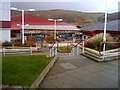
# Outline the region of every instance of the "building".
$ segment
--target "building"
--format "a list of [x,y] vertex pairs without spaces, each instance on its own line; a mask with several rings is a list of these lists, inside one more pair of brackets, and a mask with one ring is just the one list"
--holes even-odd
[[10,32],[11,26],[11,20],[10,16],[11,18],[10,13],[10,2],[1,2],[0,5],[0,42],[11,41],[11,30]]
[[[52,35],[54,34],[55,24],[54,26],[54,21],[50,21],[46,18],[38,16],[31,14],[26,14],[24,15],[25,19],[24,23],[25,33],[25,40],[28,40],[30,36],[31,37],[35,37],[34,38],[39,35],[44,35],[44,37],[48,35]],[[22,21],[21,20],[22,16],[20,15],[16,16],[13,16],[11,19],[12,24],[11,27],[11,35],[12,39],[11,37],[12,40],[19,39],[21,38],[22,27],[21,26]],[[58,35],[64,33],[75,33],[81,31],[75,26],[77,25],[67,24],[69,23],[59,22],[57,20],[56,25],[57,36]]]
[[[83,27],[79,29],[81,30],[83,36],[86,38],[88,38],[100,33],[103,33],[104,31],[104,23],[100,23],[92,26]],[[110,34],[113,38],[119,37],[120,35],[120,29],[119,31],[120,27],[118,24],[120,23],[120,20],[115,20],[113,21],[107,22],[107,27],[106,32]]]

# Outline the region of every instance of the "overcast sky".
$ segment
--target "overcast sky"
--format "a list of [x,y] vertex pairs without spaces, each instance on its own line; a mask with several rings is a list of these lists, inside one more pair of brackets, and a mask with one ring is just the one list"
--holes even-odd
[[[82,1],[84,0],[79,0],[79,2],[11,2],[11,7],[15,7],[21,9],[27,10],[28,9],[32,9],[30,8],[34,9],[39,10],[43,10],[58,9],[73,10],[87,12],[105,12],[105,4],[106,4],[105,0],[86,0]],[[120,0],[108,0],[107,2],[107,6],[109,14],[110,13],[119,11],[118,10],[118,3]]]

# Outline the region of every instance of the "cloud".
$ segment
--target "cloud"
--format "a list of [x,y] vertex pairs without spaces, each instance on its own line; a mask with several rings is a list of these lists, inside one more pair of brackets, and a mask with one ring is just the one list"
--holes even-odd
[[[26,9],[33,8],[37,10],[41,10],[56,9],[62,9],[73,10],[87,12],[105,12],[105,3],[106,5],[105,1],[107,2],[108,10],[108,12],[114,12],[118,11],[118,1],[120,1],[120,0],[83,0],[85,1],[81,0],[73,0],[69,2],[65,0],[65,2],[52,2],[53,1],[51,0],[51,2],[15,2],[11,2],[11,6],[14,7],[16,7],[22,9]],[[59,1],[61,0],[57,0]]]

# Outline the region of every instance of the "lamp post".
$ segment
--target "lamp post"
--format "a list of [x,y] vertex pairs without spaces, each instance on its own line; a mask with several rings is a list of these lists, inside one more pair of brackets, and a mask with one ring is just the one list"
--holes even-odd
[[105,3],[105,18],[104,29],[103,42],[104,42],[103,49],[103,53],[105,51],[106,43],[105,44],[106,40],[106,34],[107,22],[107,0]]
[[35,9],[22,10],[17,8],[11,7],[11,10],[21,11],[22,13],[22,26],[21,24],[22,28],[22,42],[23,46],[25,42],[24,33],[24,21],[25,23],[24,19],[25,21],[24,16],[24,12],[27,11],[35,11]]
[[57,55],[57,49],[56,36],[56,22],[59,21],[63,21],[63,19],[47,19],[50,21],[54,21],[54,38],[55,42],[54,47],[54,55]]
[[23,45],[25,41],[24,36],[24,10],[22,10],[22,43]]
[[54,21],[54,40],[56,40],[56,22],[59,21],[63,21],[63,19],[47,19],[50,21]]

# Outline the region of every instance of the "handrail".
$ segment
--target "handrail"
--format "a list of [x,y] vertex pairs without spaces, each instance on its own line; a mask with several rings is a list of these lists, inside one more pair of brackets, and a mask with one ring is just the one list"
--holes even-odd
[[81,40],[81,41],[76,44],[77,45],[72,45],[76,47],[80,44],[81,44],[82,41],[83,41],[85,40]]
[[101,52],[102,44],[113,44],[111,43],[117,44],[115,43],[120,44],[120,42],[102,42],[101,41],[100,46],[99,54],[102,55]]
[[[50,50],[54,47],[55,44],[57,44],[57,45],[56,49],[58,46],[58,43],[54,42],[53,44],[52,42],[52,46],[49,47],[50,56],[51,56],[51,52],[53,52],[53,51]],[[58,54],[55,54],[58,52],[55,51],[55,47],[54,49],[54,56]]]
[[[78,45],[82,45],[82,53],[84,54],[84,42],[85,40],[80,40],[81,41],[74,45],[74,44],[71,44],[72,46],[74,46],[74,47],[78,47]],[[77,50],[78,50],[78,49]],[[77,51],[78,52],[78,51]]]

